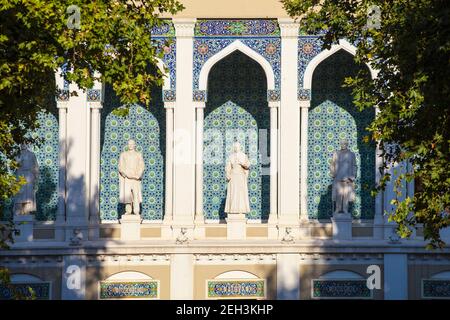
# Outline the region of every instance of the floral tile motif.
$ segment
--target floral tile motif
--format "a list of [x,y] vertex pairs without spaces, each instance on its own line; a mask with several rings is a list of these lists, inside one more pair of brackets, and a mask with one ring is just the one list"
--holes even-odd
[[87,101],[90,102],[100,102],[101,100],[101,90],[99,89],[88,89],[87,92]]
[[152,281],[131,281],[129,282],[125,281],[121,282],[105,281],[100,282],[100,293],[99,295],[100,299],[159,299],[159,281],[154,280]]
[[238,40],[264,57],[271,64],[275,77],[275,89],[279,89],[280,87],[281,66],[280,62],[281,58],[281,42],[280,38],[266,38],[262,37],[248,38],[233,38],[194,38],[194,51],[193,90],[198,89],[200,72],[207,60],[220,51],[235,41]]
[[300,36],[298,43],[298,86],[299,92],[303,88],[304,74],[309,63],[314,57],[322,51],[322,47],[323,41],[317,36]]
[[426,279],[422,280],[422,294],[423,298],[443,298],[450,299],[450,280],[430,279]]
[[216,36],[225,37],[233,37],[238,36],[242,37],[247,36],[254,37],[261,36],[268,37],[272,36],[276,37],[280,37],[280,30],[276,19],[268,20],[255,20],[241,19],[237,20],[231,19],[226,20],[197,20],[194,33],[196,37],[203,37],[201,36],[212,37]]
[[169,71],[170,77],[170,86],[171,90],[176,90],[176,43],[175,39],[168,41],[168,39],[163,37],[161,38],[152,38],[154,45],[157,46],[157,52],[162,56],[162,60],[167,67]]
[[308,194],[307,198],[308,206],[308,214],[310,218],[326,219],[332,215],[333,210],[331,198],[332,179],[329,172],[333,152],[339,149],[340,141],[346,138],[349,142],[349,148],[356,154],[357,162],[357,177],[355,185],[356,198],[354,203],[350,206],[350,210],[355,218],[369,219],[373,218],[375,205],[374,199],[371,195],[371,189],[375,184],[375,144],[363,142],[369,135],[366,129],[374,117],[374,110],[368,109],[361,112],[354,106],[350,89],[341,87],[345,77],[353,75],[360,69],[353,62],[353,56],[343,51],[339,51],[318,65],[313,76],[311,106],[309,110],[308,129]]
[[[50,300],[50,282],[44,282],[42,283],[17,283],[11,284],[12,287],[19,295],[30,298],[32,297],[30,290],[32,290],[34,299],[39,300]],[[14,293],[10,288],[0,284],[0,300],[14,300]]]
[[175,29],[170,19],[161,19],[160,25],[156,26],[153,27],[151,31],[151,36],[154,37],[174,37],[175,35]]
[[194,90],[193,95],[193,101],[196,102],[206,102],[207,100],[207,94],[205,90]]
[[233,299],[231,298],[240,299],[258,299],[265,298],[266,295],[265,280],[256,279],[254,280],[249,280],[207,280],[207,298],[214,299]]
[[176,101],[176,90],[163,90],[163,101],[166,102],[172,102]]
[[312,298],[317,298],[322,299],[326,298],[333,299],[337,299],[341,298],[348,299],[372,299],[372,291],[367,287],[366,280],[324,280],[314,279],[312,286]]

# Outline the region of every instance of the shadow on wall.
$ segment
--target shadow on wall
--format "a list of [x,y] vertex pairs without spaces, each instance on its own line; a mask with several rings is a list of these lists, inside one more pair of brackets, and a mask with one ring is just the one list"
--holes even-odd
[[367,67],[356,64],[352,55],[344,50],[340,50],[319,64],[313,74],[311,107],[309,113],[308,143],[309,147],[308,158],[308,210],[311,218],[318,219],[328,219],[332,215],[331,188],[332,180],[329,174],[329,162],[334,151],[339,149],[339,142],[343,139],[348,139],[350,143],[350,148],[357,154],[358,172],[356,184],[356,199],[352,211],[353,216],[357,218],[368,219],[374,218],[374,199],[371,195],[371,190],[375,184],[375,146],[373,142],[366,143],[363,139],[370,137],[370,133],[366,129],[374,118],[375,110],[371,108],[360,112],[353,103],[351,88],[342,87],[345,78],[356,76],[361,70],[365,76],[370,77],[370,73]]
[[[255,171],[261,179],[257,187],[257,202],[261,204],[261,208],[249,218],[256,218],[267,219],[270,206],[270,175],[261,173],[271,165],[264,162],[265,157],[270,157],[270,115],[267,100],[267,82],[265,72],[258,63],[240,51],[235,51],[216,63],[211,70],[208,79],[208,97],[205,110],[205,131],[219,128],[224,135],[234,129],[258,129],[257,134],[260,139],[261,130],[266,130],[267,136],[266,150],[262,150],[260,144],[256,145],[258,157]],[[217,166],[204,164],[204,205],[205,217],[211,219],[225,218],[224,203],[226,196],[226,180],[224,176],[224,163]],[[212,174],[212,170],[218,170],[223,178],[214,182],[208,178],[208,174]],[[232,109],[232,115],[226,112],[212,113],[224,105]],[[225,149],[225,141],[223,141],[222,151],[223,149],[222,159],[226,160],[228,153]],[[220,184],[220,190],[211,191],[214,184]],[[207,201],[217,197],[219,200],[216,204],[212,204]],[[250,117],[256,121],[256,126],[251,126]],[[220,121],[219,126],[209,125],[215,121]],[[232,119],[232,123],[225,122]]]

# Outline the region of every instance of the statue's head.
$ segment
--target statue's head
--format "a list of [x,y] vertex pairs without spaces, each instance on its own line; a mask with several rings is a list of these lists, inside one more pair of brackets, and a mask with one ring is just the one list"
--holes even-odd
[[20,149],[23,151],[25,151],[29,150],[29,146],[25,143],[24,143],[20,145]]
[[241,151],[241,146],[239,142],[235,142],[233,145],[233,152],[235,152],[236,153]]
[[341,149],[344,150],[348,149],[349,144],[348,140],[345,139],[341,141],[340,144]]
[[136,148],[136,142],[133,140],[129,140],[128,143],[128,149],[131,150],[135,150]]

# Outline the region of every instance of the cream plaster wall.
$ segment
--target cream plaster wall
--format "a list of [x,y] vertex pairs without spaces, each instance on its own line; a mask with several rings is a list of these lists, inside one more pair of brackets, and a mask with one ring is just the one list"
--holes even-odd
[[[288,17],[279,0],[209,0],[179,0],[185,7],[185,9],[177,14],[175,18],[269,18]],[[171,15],[166,15],[167,17]]]

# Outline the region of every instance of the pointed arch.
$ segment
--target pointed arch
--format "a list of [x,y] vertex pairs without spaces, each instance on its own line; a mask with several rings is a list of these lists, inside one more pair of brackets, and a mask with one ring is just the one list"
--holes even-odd
[[261,55],[255,51],[238,40],[237,40],[232,43],[208,59],[203,66],[200,72],[199,79],[199,90],[207,90],[207,86],[208,78],[210,72],[213,66],[219,61],[230,54],[237,50],[241,52],[249,57],[258,63],[263,69],[266,75],[267,83],[267,89],[272,91],[275,87],[275,77],[273,69],[269,62]]
[[[312,89],[312,84],[313,74],[315,70],[320,63],[340,50],[344,50],[354,56],[356,55],[356,47],[351,44],[345,40],[340,40],[338,44],[332,45],[330,49],[325,50],[321,52],[310,61],[305,70],[303,78],[303,89]],[[377,76],[377,71],[372,68],[368,63],[367,66],[371,74],[372,79],[375,79]]]
[[170,90],[171,88],[170,70],[169,70],[167,65],[164,62],[164,61],[159,58],[155,57],[155,58],[157,61],[157,67],[159,68],[163,75],[164,81],[164,83],[162,87],[163,90]]

